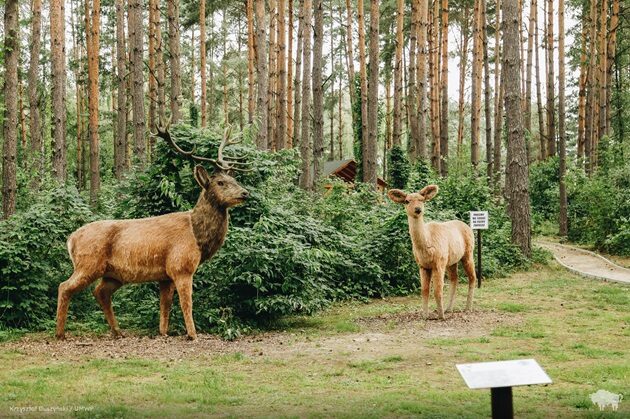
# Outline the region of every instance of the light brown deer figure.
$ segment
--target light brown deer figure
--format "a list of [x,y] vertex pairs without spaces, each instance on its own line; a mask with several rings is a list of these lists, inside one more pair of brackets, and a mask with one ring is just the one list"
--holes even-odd
[[438,223],[436,222],[424,223],[424,204],[436,196],[438,192],[438,185],[430,185],[415,193],[407,194],[401,190],[395,189],[389,190],[388,195],[391,200],[397,203],[404,204],[408,217],[409,230],[413,246],[413,254],[420,269],[421,287],[424,317],[428,317],[428,304],[430,288],[430,283],[433,282],[434,292],[437,304],[437,311],[440,319],[444,319],[444,314],[442,298],[445,272],[448,269],[451,284],[449,302],[447,311],[452,310],[456,293],[456,286],[458,281],[457,264],[461,260],[468,279],[468,291],[466,311],[472,310],[473,295],[476,278],[473,255],[474,243],[474,235],[472,229],[466,224],[458,220]]
[[217,169],[211,176],[198,164],[194,169],[194,177],[202,189],[196,206],[190,211],[173,213],[142,219],[97,221],[86,225],[73,232],[66,243],[74,268],[73,275],[59,286],[57,316],[56,337],[63,340],[68,308],[72,295],[82,290],[101,278],[93,293],[102,308],[113,335],[118,338],[121,334],[112,307],[112,295],[124,284],[158,281],[160,289],[160,318],[159,333],[166,336],[175,289],[177,290],[189,339],[196,339],[196,332],[192,314],[192,279],[200,263],[212,257],[222,245],[227,234],[229,219],[228,209],[245,201],[249,194],[235,179],[226,173],[230,170],[243,170],[242,164],[234,156],[225,161],[223,154],[224,146],[239,142],[229,139],[229,129],[219,148],[218,159],[196,156],[179,148],[165,127],[155,134],[164,139],[178,152],[193,160],[211,162]]

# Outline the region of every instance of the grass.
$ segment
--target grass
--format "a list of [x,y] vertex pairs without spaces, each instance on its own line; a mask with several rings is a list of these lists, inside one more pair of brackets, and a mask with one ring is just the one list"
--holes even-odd
[[[260,356],[248,350],[246,343],[235,342],[227,354],[203,354],[170,361],[143,358],[107,359],[29,356],[8,342],[0,346],[0,416],[40,416],[44,411],[27,411],[47,407],[49,415],[100,418],[171,416],[286,417],[389,417],[410,416],[433,417],[489,417],[489,391],[467,389],[455,368],[455,363],[535,357],[554,381],[552,385],[515,388],[514,406],[517,417],[629,417],[630,409],[630,287],[579,278],[552,266],[502,279],[486,281],[475,297],[481,321],[462,324],[460,330],[448,332],[445,322],[413,320],[402,323],[391,319],[419,311],[419,296],[340,304],[316,316],[284,318],[276,327],[291,338],[280,345],[263,334],[252,338],[262,340],[266,353]],[[625,394],[617,412],[597,410],[588,396],[600,389]],[[464,303],[460,289],[459,307]],[[496,319],[486,325],[482,319]],[[382,318],[382,323],[366,321]]]

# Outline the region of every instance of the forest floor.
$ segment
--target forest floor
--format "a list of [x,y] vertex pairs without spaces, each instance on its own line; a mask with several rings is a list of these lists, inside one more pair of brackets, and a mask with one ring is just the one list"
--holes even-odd
[[[630,287],[621,284],[591,281],[567,272],[554,262],[507,278],[486,280],[475,296],[476,307],[473,313],[455,312],[444,321],[421,319],[419,295],[338,304],[314,316],[292,316],[279,321],[273,330],[257,332],[229,343],[207,334],[192,342],[180,336],[164,338],[134,334],[116,341],[105,335],[75,335],[63,342],[55,341],[50,333],[30,334],[0,345],[0,417],[49,414],[59,416],[92,417],[214,416],[249,417],[456,417],[488,417],[490,413],[489,390],[468,390],[454,366],[459,363],[526,358],[535,358],[553,380],[552,385],[515,388],[513,405],[517,417],[629,417],[630,411],[630,316]],[[601,389],[625,395],[618,412],[601,411],[590,401],[589,395]],[[464,305],[464,286],[460,286],[457,307]]]

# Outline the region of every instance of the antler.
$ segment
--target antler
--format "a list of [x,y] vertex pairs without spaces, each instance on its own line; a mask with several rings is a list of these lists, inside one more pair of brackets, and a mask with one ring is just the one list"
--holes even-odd
[[164,125],[157,127],[157,133],[151,133],[152,135],[163,139],[178,153],[195,161],[208,162],[212,163],[217,169],[224,171],[228,171],[232,170],[248,172],[254,170],[245,168],[249,164],[239,161],[244,159],[244,156],[238,156],[224,155],[224,148],[229,145],[239,144],[242,140],[240,136],[235,139],[230,139],[232,127],[228,126],[225,131],[223,139],[219,146],[217,159],[200,156],[194,154],[194,149],[190,151],[186,151],[179,147],[169,132],[170,120]]

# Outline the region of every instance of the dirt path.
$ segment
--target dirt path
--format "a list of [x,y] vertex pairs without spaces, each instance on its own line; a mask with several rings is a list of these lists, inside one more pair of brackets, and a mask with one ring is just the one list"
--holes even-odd
[[580,275],[593,278],[630,284],[630,269],[624,268],[593,252],[562,244],[545,241],[538,241],[537,244],[546,249],[552,252],[556,261],[566,268]]

